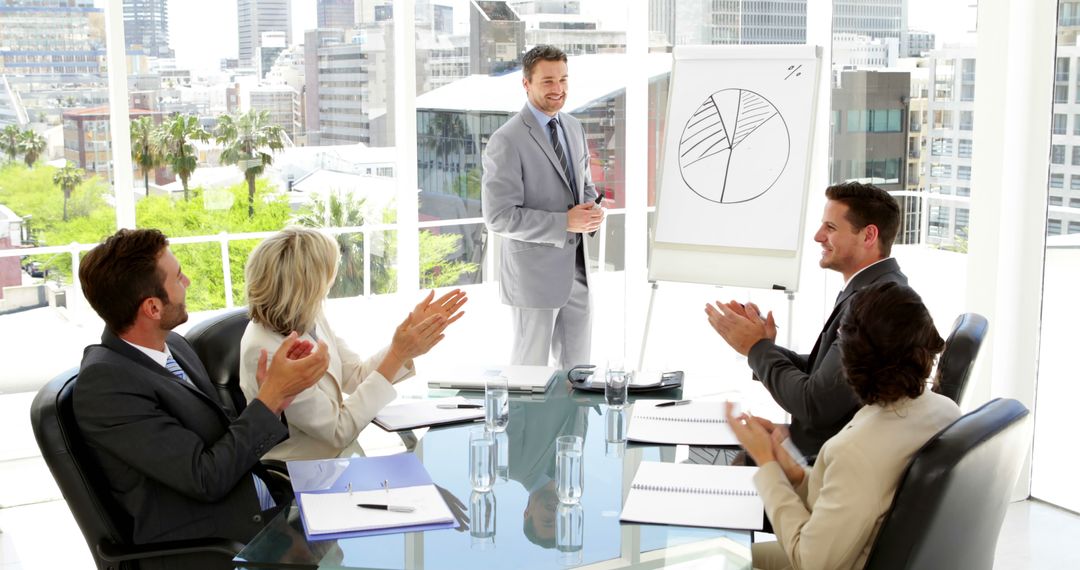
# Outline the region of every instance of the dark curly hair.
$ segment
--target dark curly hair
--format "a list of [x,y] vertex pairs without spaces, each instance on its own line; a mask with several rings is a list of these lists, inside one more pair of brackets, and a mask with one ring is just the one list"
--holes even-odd
[[936,356],[944,348],[944,343],[919,295],[910,287],[893,282],[886,282],[863,288],[856,293],[842,319],[839,330],[841,342],[841,361],[847,381],[864,404],[889,404],[904,397],[915,398],[922,394]]
[[146,298],[153,297],[168,300],[168,294],[164,286],[164,276],[158,268],[158,259],[169,243],[166,237],[157,229],[121,229],[93,249],[82,259],[79,269],[79,277],[85,298],[106,324],[109,329],[118,335],[127,331],[135,321],[138,308]]
[[522,58],[522,62],[523,74],[525,78],[531,80],[532,72],[536,64],[540,61],[556,61],[567,62],[567,56],[565,52],[554,46],[541,44],[534,47],[524,54]]

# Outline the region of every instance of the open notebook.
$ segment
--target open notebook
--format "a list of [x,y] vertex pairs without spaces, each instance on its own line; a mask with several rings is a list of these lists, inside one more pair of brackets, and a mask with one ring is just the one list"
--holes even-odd
[[765,507],[752,482],[757,467],[745,467],[643,462],[635,475],[620,517],[623,522],[751,530],[762,530]]
[[657,407],[662,401],[637,400],[633,406],[627,433],[628,440],[645,443],[677,445],[678,444],[708,446],[735,446],[740,444],[725,420],[724,401],[693,401],[685,405]]
[[[384,529],[449,522],[453,521],[453,516],[435,486],[430,484],[400,488],[394,488],[387,492],[383,490],[346,493],[298,493],[306,531],[313,536],[331,533]],[[414,507],[414,512],[399,512],[358,507],[357,504],[387,504]]]

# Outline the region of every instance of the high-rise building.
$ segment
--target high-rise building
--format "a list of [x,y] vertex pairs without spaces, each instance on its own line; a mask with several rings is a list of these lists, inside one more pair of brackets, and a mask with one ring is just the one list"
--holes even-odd
[[123,5],[125,41],[128,51],[141,51],[150,56],[168,58],[174,57],[174,53],[169,44],[169,25],[168,0],[124,0]]
[[265,77],[276,60],[278,56],[286,50],[287,46],[284,32],[273,31],[271,32],[264,32],[261,34],[256,60],[256,76],[261,79]]
[[1047,224],[1047,235],[1080,234],[1080,48],[1075,44],[1062,44],[1057,45],[1052,124],[1051,153],[1049,181],[1049,210]]
[[453,7],[442,5],[432,5],[432,28],[435,34],[453,35]]
[[355,5],[354,0],[317,0],[317,25],[319,29],[340,29],[345,30],[352,29],[356,22]]
[[470,69],[472,74],[500,74],[511,70],[518,66],[525,47],[525,23],[505,1],[471,0],[470,31]]
[[265,32],[285,32],[286,45],[291,45],[292,41],[291,8],[291,0],[237,0],[238,16],[239,58],[241,67],[253,68],[257,67],[256,59],[262,36]]
[[[110,181],[113,180],[110,129],[110,109],[107,105],[99,107],[70,109],[63,113],[64,156],[67,161],[73,162],[88,173],[98,175]],[[141,109],[129,109],[129,115],[131,120],[146,116],[150,116],[155,124],[160,124],[163,117],[162,113],[154,112]]]
[[913,30],[907,30],[902,38],[901,51],[901,57],[922,57],[932,50],[936,48],[935,42],[936,38],[935,34],[927,31]]
[[833,34],[847,33],[863,35],[878,39],[894,38],[900,45],[904,43],[902,38],[907,29],[907,8],[908,0],[833,0]]

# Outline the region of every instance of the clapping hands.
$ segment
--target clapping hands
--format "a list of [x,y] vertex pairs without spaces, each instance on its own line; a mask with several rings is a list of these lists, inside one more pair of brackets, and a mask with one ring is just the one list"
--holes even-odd
[[777,461],[792,485],[799,486],[805,476],[805,470],[788,452],[781,444],[790,436],[785,426],[775,424],[769,420],[746,413],[734,415],[734,403],[726,402],[725,413],[729,425],[743,447],[757,465],[762,466],[771,461]]
[[391,382],[402,365],[410,365],[412,359],[426,353],[443,339],[445,329],[464,315],[460,309],[468,300],[466,294],[458,288],[436,299],[433,290],[409,313],[401,324],[396,328],[388,354],[379,368],[380,373]]

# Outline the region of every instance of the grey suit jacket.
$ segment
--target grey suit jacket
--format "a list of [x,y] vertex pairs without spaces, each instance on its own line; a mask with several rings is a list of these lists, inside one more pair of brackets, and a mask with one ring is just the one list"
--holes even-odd
[[234,419],[218,402],[206,370],[184,337],[170,332],[167,343],[174,358],[196,386],[179,380],[153,360],[106,329],[100,345],[90,345],[85,351],[73,396],[74,412],[79,426],[118,502],[134,518],[133,539],[136,544],[204,537],[224,537],[247,543],[265,524],[252,477],[262,455],[287,436],[287,430],[276,415],[256,400]]
[[574,276],[576,251],[583,236],[567,231],[567,211],[577,203],[596,200],[597,195],[589,170],[588,148],[580,122],[564,112],[558,115],[567,138],[576,187],[572,188],[564,173],[551,145],[547,126],[538,124],[528,105],[495,132],[490,139],[483,155],[482,206],[486,226],[503,238],[501,252],[501,294],[503,303],[520,308],[552,309],[562,307],[568,301]]
[[847,424],[862,405],[846,380],[842,371],[837,333],[842,316],[852,295],[860,289],[874,283],[890,281],[907,285],[907,279],[901,271],[895,259],[889,258],[867,268],[852,279],[841,293],[810,354],[801,355],[782,347],[769,340],[761,340],[752,347],[748,355],[748,362],[756,378],[762,382],[778,404],[793,416],[790,428],[792,440],[803,453],[809,455],[817,454],[823,444]]

